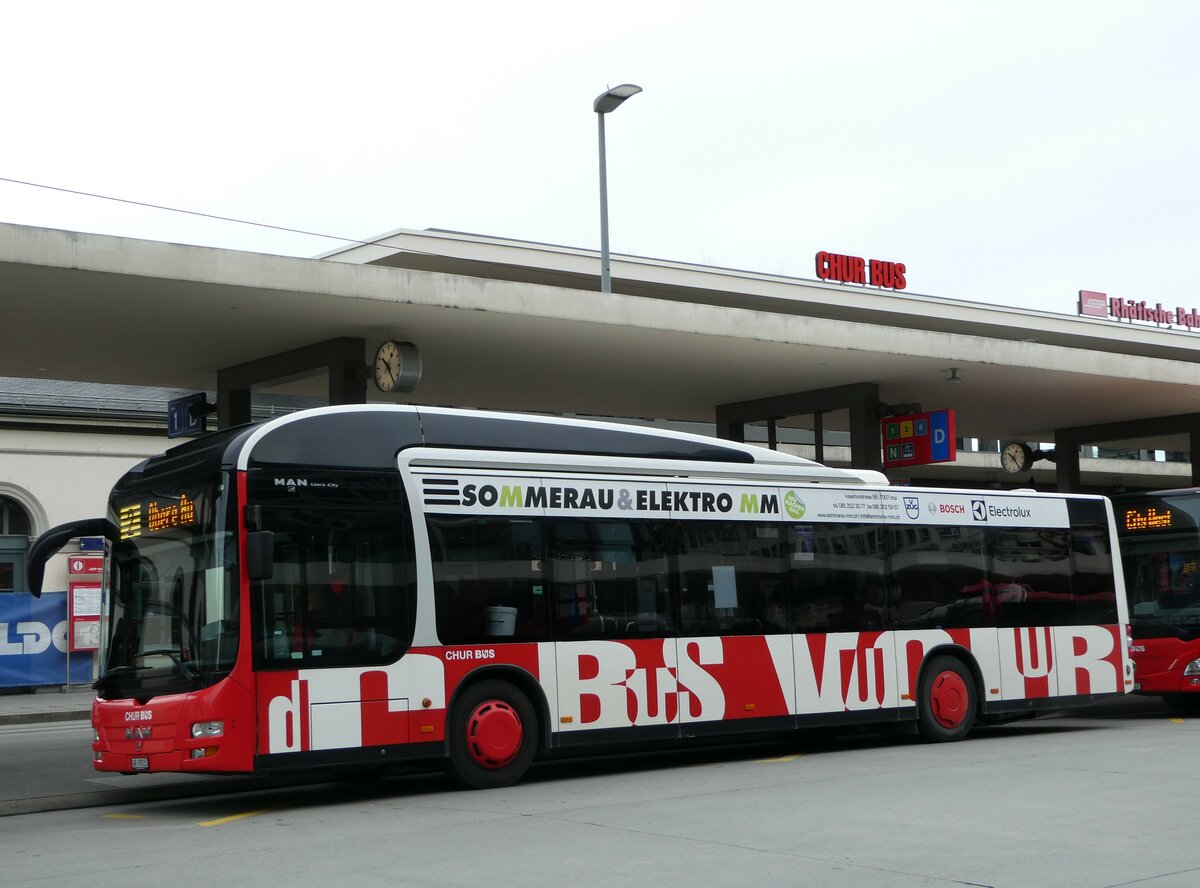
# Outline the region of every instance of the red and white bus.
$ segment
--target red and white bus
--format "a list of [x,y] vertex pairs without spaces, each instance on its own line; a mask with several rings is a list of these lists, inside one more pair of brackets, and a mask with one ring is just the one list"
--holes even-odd
[[99,771],[236,773],[442,760],[465,786],[496,787],[516,781],[536,757],[643,742],[678,742],[829,726],[913,722],[932,740],[957,740],[979,720],[1001,720],[1124,693],[1133,685],[1111,507],[1100,497],[888,487],[879,473],[840,470],[750,445],[632,426],[556,418],[398,406],[346,406],[318,409],[204,436],[137,465],[113,489],[107,518],[64,525],[40,537],[30,553],[31,586],[38,589],[45,560],[71,537],[102,532],[112,540],[113,580],[106,596],[102,674],[96,683],[94,765]]
[[1113,498],[1131,620],[1131,652],[1135,667],[1135,690],[1146,695],[1162,695],[1171,706],[1200,706],[1200,489],[1188,488],[1121,495]]

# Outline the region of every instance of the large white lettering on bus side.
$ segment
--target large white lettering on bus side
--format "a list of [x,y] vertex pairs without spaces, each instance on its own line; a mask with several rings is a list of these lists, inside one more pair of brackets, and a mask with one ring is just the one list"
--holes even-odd
[[795,646],[804,636],[772,635],[765,637],[776,678],[787,708],[787,712],[794,715],[797,711],[796,692]]
[[1002,695],[1005,700],[1016,700],[1028,698],[1038,699],[1059,695],[1059,683],[1054,664],[1055,648],[1049,627],[1019,627],[997,629],[1000,662]]
[[324,669],[301,671],[300,678],[307,681],[308,688],[310,749],[323,750],[359,747],[363,745],[360,680],[362,669]]
[[303,749],[303,727],[306,720],[303,715],[306,708],[301,680],[292,680],[290,687],[290,695],[281,695],[273,697],[268,704],[268,753],[297,752]]
[[[724,662],[724,651],[722,639],[717,636],[691,639],[680,639],[681,656],[678,664],[679,708],[682,719],[688,721],[719,720],[724,718],[726,701],[724,692],[720,684],[702,665],[718,665]],[[668,639],[667,644],[675,643]]]
[[389,700],[397,701],[394,708],[400,709],[399,700],[409,698],[416,700],[424,698],[430,701],[427,708],[434,710],[446,709],[445,663],[437,656],[410,652],[396,662],[383,669],[387,676]]
[[626,727],[630,724],[626,702],[626,678],[637,666],[634,652],[624,643],[608,641],[582,641],[558,644],[557,651],[558,692],[560,711],[559,727],[562,731],[593,728]]
[[948,631],[938,629],[902,630],[894,633],[896,672],[896,682],[900,698],[898,705],[915,706],[917,697],[917,682],[920,669],[929,651],[940,646],[954,644],[954,640]]
[[979,668],[982,682],[981,692],[983,699],[989,701],[1001,698],[1001,688],[1000,657],[998,643],[997,630],[991,626],[969,629],[969,648]]
[[891,633],[880,633],[872,644],[865,644],[864,633],[834,633],[826,635],[797,635],[795,647],[795,668],[796,708],[799,713],[857,711],[895,705],[895,666]]
[[1057,659],[1059,693],[1065,695],[1111,693],[1121,689],[1119,665],[1115,665],[1107,659],[1112,655],[1116,646],[1114,635],[1109,629],[1101,626],[1063,626],[1052,628]]

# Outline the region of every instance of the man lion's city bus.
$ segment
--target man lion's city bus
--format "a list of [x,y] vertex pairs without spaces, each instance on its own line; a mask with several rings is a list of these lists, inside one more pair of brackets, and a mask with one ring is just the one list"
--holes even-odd
[[913,723],[932,741],[960,740],[979,721],[1003,720],[1128,692],[1133,682],[1125,635],[1126,611],[1111,508],[1104,497],[890,488],[881,474],[837,469],[751,445],[633,426],[555,418],[417,407],[361,405],[323,408],[206,435],[143,462],[118,481],[106,516],[49,530],[30,549],[31,588],[39,589],[46,559],[72,537],[102,533],[111,540],[112,580],[105,594],[102,661],[93,711],[95,769],[118,772],[258,773],[312,767],[337,769],[441,759],[466,787],[496,787],[518,780],[534,759],[572,751],[771,734],[802,728]]
[[1135,690],[1146,695],[1162,695],[1171,706],[1200,707],[1200,505],[1200,489],[1180,489],[1122,495],[1113,498],[1131,619],[1131,652],[1135,667]]

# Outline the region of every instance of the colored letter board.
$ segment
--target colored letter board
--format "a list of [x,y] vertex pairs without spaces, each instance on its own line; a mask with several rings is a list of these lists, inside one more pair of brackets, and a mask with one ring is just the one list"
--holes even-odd
[[893,468],[954,461],[956,457],[954,410],[943,410],[924,413],[885,417],[881,422],[881,436],[883,447],[883,468]]

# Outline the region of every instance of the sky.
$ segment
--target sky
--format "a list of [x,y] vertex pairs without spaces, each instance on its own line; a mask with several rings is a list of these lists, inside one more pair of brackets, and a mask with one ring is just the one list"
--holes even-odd
[[[0,168],[0,222],[310,257],[393,230],[433,228],[599,249],[598,135],[592,101],[610,86],[633,82],[644,90],[606,117],[611,252],[812,279],[818,250],[906,263],[908,292],[1074,315],[1080,288],[1175,308],[1200,306],[1193,268],[1200,231],[1199,4],[1188,1],[879,0],[875,2],[608,0],[604,5],[556,2],[306,2],[108,3],[66,1],[5,7],[0,64],[5,89]],[[17,181],[257,223],[248,225],[70,194]]]

